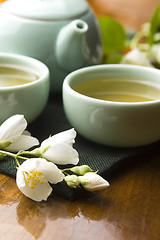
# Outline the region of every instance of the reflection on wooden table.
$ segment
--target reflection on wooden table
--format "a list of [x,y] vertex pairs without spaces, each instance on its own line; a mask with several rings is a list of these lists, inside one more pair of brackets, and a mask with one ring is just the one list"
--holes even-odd
[[[47,202],[36,203],[23,196],[17,188],[15,180],[0,173],[0,240],[13,240],[11,239],[22,240],[47,239],[68,240],[93,240],[160,240],[160,230],[159,226],[160,218],[160,155],[159,151],[140,158],[135,158],[135,164],[129,165],[119,171],[115,171],[110,181],[111,187],[105,191],[97,193],[88,199],[83,198],[73,202],[57,196],[50,197]],[[140,1],[136,0],[132,1],[118,0],[88,0],[98,15],[104,14],[112,16],[121,21],[125,26],[138,29],[143,22],[149,20],[153,10],[159,1],[153,0]]]

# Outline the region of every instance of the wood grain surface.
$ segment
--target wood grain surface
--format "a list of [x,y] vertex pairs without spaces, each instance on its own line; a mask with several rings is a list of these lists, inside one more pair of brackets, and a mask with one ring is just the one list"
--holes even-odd
[[[16,185],[15,180],[0,173],[0,240],[32,240],[36,239],[45,240],[101,240],[160,240],[160,152],[158,151],[139,159],[135,159],[135,164],[129,165],[120,171],[116,170],[110,180],[111,185],[107,190],[94,194],[88,198],[83,198],[83,196],[78,200],[74,201],[70,201],[54,195],[49,198],[47,202],[36,203],[21,194]],[[122,0],[87,0],[93,8],[97,15],[107,15],[112,16],[123,23],[127,27],[138,29],[142,23],[146,22],[150,17],[155,7],[159,1],[153,0],[136,0],[132,1]]]

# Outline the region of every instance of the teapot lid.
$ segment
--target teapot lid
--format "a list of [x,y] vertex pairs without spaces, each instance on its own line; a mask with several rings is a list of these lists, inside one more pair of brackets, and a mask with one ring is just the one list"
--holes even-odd
[[22,17],[34,19],[47,20],[62,20],[71,18],[78,17],[88,11],[89,8],[88,4],[85,0],[8,0],[2,4],[1,8],[12,14]]

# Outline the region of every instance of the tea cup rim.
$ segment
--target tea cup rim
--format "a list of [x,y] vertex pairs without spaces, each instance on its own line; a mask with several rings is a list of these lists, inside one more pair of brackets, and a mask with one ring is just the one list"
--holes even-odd
[[[38,79],[35,80],[21,85],[9,86],[0,87],[0,92],[10,90],[17,90],[22,88],[22,89],[30,86],[38,84],[40,82],[45,80],[45,76],[49,76],[49,70],[47,66],[42,62],[34,58],[27,56],[19,54],[13,53],[0,52],[0,59],[3,58],[10,59],[8,60],[13,61],[14,59],[19,61],[19,66],[22,67],[27,70],[29,69],[29,66],[25,66],[26,63],[29,63],[32,69],[33,69],[37,68],[37,72],[41,69],[42,74],[38,75]],[[8,65],[13,65],[18,66],[18,63],[10,62],[12,63],[6,63],[7,66]],[[5,65],[5,63],[4,63],[0,61],[0,65]],[[21,62],[22,60],[22,65],[21,65],[20,61]],[[42,71],[43,69],[43,73]]]
[[[97,65],[85,67],[82,68],[74,71],[68,74],[64,80],[63,85],[63,89],[68,87],[68,91],[73,94],[78,96],[82,99],[89,101],[87,102],[91,102],[91,101],[96,103],[103,104],[105,105],[106,103],[111,105],[128,106],[133,106],[137,105],[141,106],[142,105],[146,105],[159,104],[160,100],[160,99],[156,99],[151,101],[135,102],[123,102],[104,100],[88,96],[84,94],[78,92],[71,87],[71,82],[74,77],[79,74],[82,74],[86,72],[96,71],[99,69],[115,68],[120,69],[126,68],[129,69],[138,70],[136,69],[143,70],[152,72],[157,72],[157,75],[159,70],[155,68],[148,67],[135,65],[125,64],[100,64],[102,65]],[[160,76],[160,71],[159,74]],[[159,84],[160,86],[160,83]]]

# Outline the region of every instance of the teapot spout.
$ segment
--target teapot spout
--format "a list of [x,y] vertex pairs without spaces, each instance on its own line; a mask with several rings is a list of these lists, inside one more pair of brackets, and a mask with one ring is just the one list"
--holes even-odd
[[65,70],[70,72],[71,71],[75,70],[84,66],[88,65],[88,56],[89,48],[87,44],[86,35],[87,30],[88,32],[88,27],[87,23],[82,20],[77,19],[79,20],[74,20],[66,26],[61,29],[58,35],[56,43],[56,58],[59,65]]

